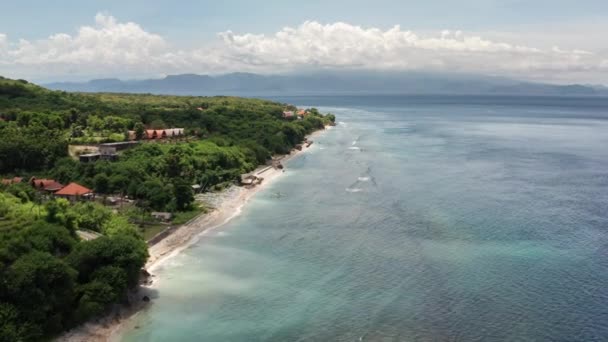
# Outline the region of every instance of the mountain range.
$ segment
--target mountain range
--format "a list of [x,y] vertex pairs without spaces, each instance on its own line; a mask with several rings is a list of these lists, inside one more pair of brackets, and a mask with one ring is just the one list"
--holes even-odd
[[169,75],[163,78],[135,80],[105,79],[97,79],[86,82],[63,82],[44,84],[45,87],[55,90],[86,92],[146,93],[176,95],[255,95],[266,94],[272,95],[367,94],[436,94],[459,95],[524,95],[547,96],[608,96],[608,87],[575,84],[569,85],[559,85],[521,81],[500,77],[456,74],[449,74],[414,72],[334,72],[307,74],[279,75],[264,75],[249,73],[233,73],[215,76],[192,74]]

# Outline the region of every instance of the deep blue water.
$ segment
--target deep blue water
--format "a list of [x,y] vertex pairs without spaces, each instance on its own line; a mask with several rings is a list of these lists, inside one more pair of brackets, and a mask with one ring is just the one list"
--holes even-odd
[[138,327],[124,336],[125,341],[555,341],[608,341],[608,99],[588,98],[456,97],[411,96],[273,98],[281,101],[331,111],[338,116],[339,125],[315,139],[314,149],[290,162],[285,175],[255,197],[242,214],[222,228],[208,233],[196,244],[159,269],[158,295],[150,309],[137,318]]

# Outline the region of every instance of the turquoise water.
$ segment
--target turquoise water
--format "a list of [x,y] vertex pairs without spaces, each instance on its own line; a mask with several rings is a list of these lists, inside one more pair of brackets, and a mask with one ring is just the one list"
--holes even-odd
[[232,222],[207,234],[197,243],[159,268],[155,303],[137,318],[137,328],[127,332],[124,341],[593,341],[608,341],[608,99],[581,99],[457,97],[303,97],[278,99],[285,102],[317,106],[336,113],[341,124],[315,139],[314,149],[290,162],[284,176],[256,196]]

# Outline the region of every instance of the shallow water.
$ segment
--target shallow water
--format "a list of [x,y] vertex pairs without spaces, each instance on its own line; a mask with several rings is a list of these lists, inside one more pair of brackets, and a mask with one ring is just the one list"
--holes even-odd
[[136,318],[137,327],[123,336],[125,341],[537,341],[599,341],[608,339],[608,99],[417,97],[313,97],[279,98],[284,102],[318,106],[336,113],[341,124],[316,139],[312,149],[289,163],[286,174],[254,197],[239,216],[224,227],[207,233],[198,243],[161,266],[154,305]]

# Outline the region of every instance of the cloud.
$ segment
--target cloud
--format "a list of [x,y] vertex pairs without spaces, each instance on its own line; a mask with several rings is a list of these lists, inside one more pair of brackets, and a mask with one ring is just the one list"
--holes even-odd
[[460,31],[443,31],[433,36],[423,36],[396,26],[386,31],[375,28],[364,28],[343,23],[323,25],[316,22],[306,22],[296,28],[285,28],[271,36],[247,34],[237,35],[229,31],[220,34],[227,50],[243,64],[254,64],[260,66],[276,66],[288,68],[296,68],[311,65],[322,67],[354,67],[370,69],[425,70],[454,70],[470,72],[513,73],[537,72],[550,70],[561,71],[570,71],[580,69],[592,69],[600,65],[593,53],[581,50],[566,51],[556,47],[546,51],[538,48],[489,40],[477,35],[468,35]]
[[[4,34],[0,33],[0,57],[1,59],[2,58],[4,53],[5,55],[8,49],[8,40],[6,34]],[[3,61],[0,59],[0,63]]]
[[123,65],[127,67],[140,64],[150,58],[155,59],[167,49],[167,44],[161,36],[149,33],[144,30],[138,25],[134,23],[118,23],[113,17],[102,14],[98,14],[95,18],[96,25],[94,27],[88,26],[81,27],[75,37],[62,33],[52,35],[46,39],[33,42],[22,40],[9,50],[8,54],[11,62],[17,65],[28,66],[44,65],[48,66],[67,65],[82,68],[108,66],[118,66]]
[[74,35],[58,33],[41,40],[11,42],[6,35],[0,34],[0,72],[18,73],[20,77],[64,77],[70,75],[85,77],[95,75],[130,77],[148,77],[162,74],[186,72],[213,73],[236,71],[271,72],[284,72],[315,68],[326,69],[409,70],[456,71],[541,79],[580,79],[592,75],[605,77],[608,57],[604,54],[579,48],[564,49],[559,47],[541,48],[495,38],[484,38],[483,34],[446,30],[434,33],[418,33],[395,26],[389,29],[367,28],[340,22],[328,24],[309,21],[295,27],[286,27],[271,35],[246,33],[238,34],[231,31],[220,33],[218,41],[202,46],[193,46],[189,49],[177,49],[162,36],[146,31],[138,24],[131,22],[122,23],[108,14],[97,14],[94,26],[82,26]]

